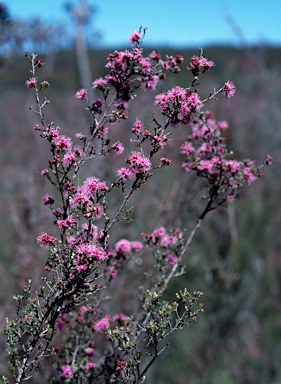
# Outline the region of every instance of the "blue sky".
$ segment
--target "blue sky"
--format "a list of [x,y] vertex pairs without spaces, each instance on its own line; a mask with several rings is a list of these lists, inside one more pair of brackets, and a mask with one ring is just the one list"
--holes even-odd
[[[244,41],[250,44],[268,43],[281,46],[281,0],[160,0],[88,0],[89,4],[96,6],[97,12],[91,25],[101,32],[102,37],[100,41],[101,45],[113,47],[126,44],[130,32],[137,29],[141,26],[148,27],[146,43],[152,45],[199,46],[203,47],[210,44],[223,44],[227,43],[238,44],[242,41],[235,29],[241,30]],[[2,0],[7,6],[12,17],[28,19],[38,16],[51,23],[57,23],[70,24],[63,7],[66,1],[77,4],[79,0]]]

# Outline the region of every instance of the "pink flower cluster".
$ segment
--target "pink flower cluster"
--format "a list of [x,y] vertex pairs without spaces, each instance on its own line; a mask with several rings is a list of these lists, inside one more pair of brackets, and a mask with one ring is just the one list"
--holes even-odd
[[117,170],[117,175],[123,179],[129,179],[133,177],[134,175],[141,174],[148,172],[151,168],[151,164],[150,160],[141,153],[139,152],[133,151],[130,156],[126,159],[126,163],[130,165],[129,167],[122,167]]
[[88,257],[89,258],[94,258],[98,260],[107,260],[108,257],[106,252],[95,244],[89,243],[83,243],[81,244],[76,246],[76,252],[79,256],[77,260],[78,262],[81,260],[81,256],[83,255]]
[[119,156],[119,155],[123,154],[124,150],[124,147],[122,143],[119,140],[113,144],[111,148],[115,153],[115,156]]
[[77,190],[71,198],[70,205],[74,208],[82,209],[83,213],[85,217],[90,218],[99,219],[103,213],[103,209],[101,205],[96,203],[96,199],[101,191],[102,193],[108,190],[105,182],[101,182],[98,178],[94,177],[87,178],[82,186],[77,188]]
[[141,36],[141,32],[135,31],[133,32],[132,32],[129,38],[129,40],[131,43],[135,43],[140,41]]
[[212,61],[207,59],[202,56],[198,57],[199,56],[194,55],[191,60],[189,70],[195,78],[196,77],[201,73],[204,73],[205,71],[210,70],[211,67],[215,66],[215,63]]
[[104,333],[110,326],[110,322],[112,321],[122,323],[128,320],[128,317],[122,314],[117,314],[112,317],[108,315],[105,316],[96,322],[95,323],[92,327],[93,330],[100,333]]
[[131,93],[134,88],[132,88],[132,83],[131,79],[134,75],[136,85],[138,82],[136,76],[140,76],[142,79],[141,81],[147,90],[154,90],[159,78],[154,72],[149,58],[145,58],[142,54],[142,50],[138,48],[133,48],[132,51],[124,50],[126,51],[116,51],[108,56],[108,62],[106,66],[111,72],[103,78],[99,78],[93,82],[93,88],[97,88],[103,91],[108,87],[113,87],[117,93],[117,99],[127,102],[131,97]]
[[181,237],[181,232],[177,229],[173,229],[170,233],[163,227],[158,227],[150,234],[141,233],[142,235],[150,246],[154,246],[157,248],[162,248],[163,255],[168,265],[174,265],[177,261],[176,250],[179,245],[179,241]]
[[53,159],[49,162],[56,167],[60,165],[65,166],[68,170],[72,167],[76,166],[78,159],[81,159],[83,155],[83,149],[78,145],[73,145],[72,141],[70,137],[64,135],[60,135],[60,129],[58,126],[57,128],[50,126],[45,133],[47,139],[51,142],[54,154]]
[[188,124],[194,114],[198,113],[202,104],[199,95],[196,93],[178,86],[176,86],[168,91],[167,93],[161,93],[155,97],[155,104],[160,106],[163,115],[168,116],[170,124],[174,125],[181,124]]
[[220,203],[233,199],[246,181],[249,185],[256,180],[261,175],[261,171],[255,166],[253,162],[248,160],[243,161],[231,160],[229,151],[226,146],[224,137],[222,137],[222,133],[227,127],[226,122],[216,122],[211,113],[207,111],[204,116],[195,123],[192,127],[192,134],[188,136],[187,141],[181,145],[181,153],[186,156],[186,161],[182,165],[186,171],[195,171],[199,176],[207,179],[211,187],[213,192],[220,196]]
[[228,81],[224,84],[223,89],[224,96],[230,98],[234,96],[236,92],[236,88],[233,82],[229,81]]
[[73,376],[73,370],[71,366],[70,365],[66,365],[62,367],[61,372],[61,377],[68,379],[66,378],[72,378]]
[[29,78],[27,81],[26,79],[26,84],[25,82],[27,88],[35,88],[37,84],[37,79],[34,77]]
[[[136,46],[131,51],[127,50],[123,51],[116,51],[108,55],[108,60],[106,67],[110,72],[103,78],[99,78],[92,83],[93,88],[97,88],[104,93],[108,88],[113,87],[117,95],[117,99],[126,102],[130,100],[132,92],[142,84],[143,84],[144,88],[150,91],[155,89],[159,79],[163,79],[166,77],[162,70],[167,70],[176,72],[179,71],[178,65],[182,63],[183,59],[181,55],[167,57],[166,61],[161,60],[161,56],[154,51],[147,57],[143,57],[143,50]],[[130,41],[133,43],[139,43],[141,38],[141,32],[133,32],[130,37]],[[127,114],[120,114],[115,117],[115,121],[126,118]],[[83,98],[83,89],[77,92],[76,97]],[[161,61],[161,66],[159,66],[160,59]]]
[[48,235],[45,231],[44,233],[41,233],[37,238],[38,243],[42,246],[46,247],[51,246],[53,245],[55,241],[55,237],[53,236]]
[[178,241],[180,234],[178,230],[173,230],[172,233],[167,233],[166,229],[163,227],[159,227],[154,230],[149,237],[150,237],[150,241],[154,244],[157,244],[162,247],[166,248],[170,246],[175,245]]
[[135,241],[130,241],[126,239],[121,239],[116,243],[114,248],[115,248],[116,253],[123,256],[126,256],[132,252],[139,252],[142,248],[143,246],[141,242]]
[[83,88],[83,89],[78,90],[75,95],[77,99],[85,99],[83,100],[87,99],[87,90]]
[[94,324],[92,328],[97,332],[102,333],[103,333],[110,327],[110,323],[111,317],[108,315],[106,315],[106,316],[99,320]]

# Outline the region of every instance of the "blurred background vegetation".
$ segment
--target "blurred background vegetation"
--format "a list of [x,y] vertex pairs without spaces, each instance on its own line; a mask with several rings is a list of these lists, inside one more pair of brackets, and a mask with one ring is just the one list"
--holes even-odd
[[[240,199],[227,209],[217,210],[207,218],[186,257],[186,273],[173,282],[168,293],[172,297],[174,290],[187,286],[190,291],[199,290],[203,292],[204,312],[197,322],[173,337],[171,345],[152,370],[147,379],[149,383],[162,384],[173,382],[179,384],[276,384],[281,382],[281,184],[280,172],[281,162],[280,150],[281,146],[281,48],[269,46],[249,46],[244,43],[239,47],[225,46],[209,46],[204,48],[204,55],[216,63],[216,67],[202,79],[201,94],[206,95],[229,79],[235,83],[238,92],[232,100],[211,101],[207,108],[214,111],[216,119],[227,120],[230,127],[227,133],[228,144],[239,158],[250,157],[260,164],[269,153],[273,159],[273,165],[265,171],[265,176],[251,187],[244,190]],[[51,82],[45,94],[52,101],[46,110],[46,119],[63,128],[65,135],[86,131],[89,125],[88,118],[80,103],[74,97],[76,89],[107,73],[104,68],[109,51],[87,46],[83,38],[83,26],[87,19],[76,24],[76,36],[70,38],[61,26],[59,30],[39,20],[25,21],[11,20],[7,8],[0,3],[1,36],[0,41],[0,136],[1,140],[0,209],[0,306],[0,322],[2,328],[6,317],[13,318],[15,310],[12,296],[19,291],[29,278],[38,281],[46,255],[36,244],[36,235],[52,227],[52,219],[41,203],[42,197],[50,188],[39,175],[41,169],[46,167],[48,152],[43,142],[32,130],[37,117],[28,110],[34,101],[32,93],[25,89],[24,83],[29,76],[29,63],[23,55],[27,41],[46,63],[42,70],[42,79]],[[121,226],[115,238],[139,239],[140,231],[150,231],[157,225],[177,226],[191,230],[200,212],[202,184],[179,168],[181,160],[177,147],[187,136],[187,130],[178,129],[177,136],[167,149],[166,155],[174,160],[176,168],[163,171],[153,183],[148,183],[135,198],[134,223]],[[149,128],[154,94],[144,94],[133,104],[129,120],[115,127],[112,135],[124,142],[136,116]],[[185,87],[189,86],[191,79],[187,70],[183,69],[179,74],[169,76],[166,82],[160,85],[160,91],[177,84]],[[108,159],[100,166],[87,170],[102,178],[111,177],[113,159]],[[189,49],[173,50],[162,46],[159,50],[162,55],[182,54],[188,67],[190,56],[199,53]],[[0,371],[5,372],[5,339],[0,337]],[[39,376],[43,382],[53,367],[45,361],[43,373]],[[69,16],[75,19],[74,9],[68,8]],[[135,272],[131,268],[129,275],[133,284]],[[127,298],[129,307],[134,298]],[[83,60],[77,60],[82,51]],[[145,47],[149,51],[158,47]]]

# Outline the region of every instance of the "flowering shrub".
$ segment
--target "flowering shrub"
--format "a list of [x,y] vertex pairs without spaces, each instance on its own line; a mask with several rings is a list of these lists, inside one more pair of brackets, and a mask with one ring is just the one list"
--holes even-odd
[[[83,102],[93,119],[88,133],[77,132],[74,139],[64,135],[60,127],[45,121],[43,110],[50,101],[41,99],[41,93],[50,83],[38,79],[37,71],[44,63],[34,55],[25,54],[31,64],[31,76],[26,82],[26,87],[35,90],[36,106],[33,110],[41,120],[33,126],[52,151],[48,166],[41,171],[41,176],[47,179],[54,188],[54,195],[46,194],[42,202],[49,207],[54,217],[54,233],[42,232],[37,238],[39,245],[49,249],[41,286],[36,289],[29,282],[22,295],[17,296],[17,317],[8,322],[5,331],[8,342],[9,364],[17,384],[30,379],[44,357],[55,354],[57,363],[51,382],[83,383],[97,382],[140,383],[144,381],[148,370],[168,346],[167,337],[195,320],[203,307],[196,302],[201,298],[202,292],[190,292],[185,288],[177,293],[173,302],[166,301],[164,295],[172,279],[184,272],[183,259],[205,216],[219,206],[225,206],[235,199],[245,184],[250,184],[262,175],[261,167],[256,167],[252,160],[236,160],[228,149],[223,134],[228,125],[225,121],[216,122],[212,113],[203,109],[207,102],[221,94],[229,98],[235,94],[235,85],[229,80],[218,90],[203,98],[198,94],[199,77],[214,66],[214,62],[200,55],[192,57],[188,70],[192,77],[190,88],[176,86],[155,96],[155,106],[159,108],[159,117],[154,117],[148,130],[136,115],[129,142],[111,141],[111,131],[113,124],[128,120],[130,103],[137,95],[137,91],[154,91],[159,81],[165,80],[169,72],[177,73],[184,59],[180,56],[162,58],[154,51],[146,58],[141,47],[143,32],[132,32],[129,39],[133,46],[130,50],[116,51],[108,56],[107,75],[94,81],[91,86],[99,93],[99,98],[89,101],[86,88],[78,90],[74,96]],[[128,203],[132,195],[148,181],[160,168],[173,166],[173,160],[160,155],[176,130],[176,126],[187,130],[187,137],[178,150],[183,156],[182,168],[205,179],[206,203],[193,230],[189,233],[176,229],[157,228],[142,234],[142,241],[122,238],[113,242],[115,230],[121,222],[131,217]],[[115,313],[108,299],[112,282],[119,279],[126,284],[120,270],[137,255],[151,254],[153,264],[138,295],[136,309],[130,313]],[[81,169],[85,163],[112,154],[123,161],[122,166],[116,166],[114,179],[102,180],[94,175],[80,181]],[[110,197],[122,193],[122,199],[118,207]]]

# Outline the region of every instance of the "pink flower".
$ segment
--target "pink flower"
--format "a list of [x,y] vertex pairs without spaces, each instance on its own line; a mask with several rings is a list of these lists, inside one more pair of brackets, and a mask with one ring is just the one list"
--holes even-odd
[[43,169],[42,169],[40,173],[41,176],[44,176],[48,174],[49,172],[47,168]]
[[131,251],[132,245],[131,247],[131,242],[125,239],[120,239],[115,245],[115,249],[117,253],[124,254],[130,253]]
[[54,141],[54,140],[59,138],[59,130],[55,128],[52,125],[49,130],[49,135],[52,141]]
[[41,233],[37,238],[37,240],[40,245],[45,247],[53,245],[56,237],[48,235],[45,231],[44,233]]
[[90,202],[89,198],[86,193],[82,190],[83,191],[79,191],[76,195],[74,195],[70,202],[70,204],[72,207],[76,207],[80,206],[84,207],[90,204]]
[[69,152],[65,154],[63,158],[63,163],[65,166],[69,166],[77,164],[76,163],[76,158],[74,153],[73,152]]
[[79,99],[86,99],[87,97],[87,90],[82,88],[83,89],[78,90],[75,95],[76,98]]
[[83,306],[80,307],[79,312],[82,313],[88,313],[89,312],[89,308],[88,307],[83,305]]
[[127,320],[128,318],[128,317],[122,314],[117,314],[113,316],[113,321],[123,322]]
[[193,145],[187,142],[183,143],[185,144],[182,144],[180,148],[181,148],[181,153],[187,155],[193,152],[194,151],[194,147],[192,146]]
[[55,328],[59,330],[60,331],[62,331],[64,323],[59,319],[57,320],[56,320],[55,324]]
[[37,79],[34,77],[29,78],[27,81],[26,79],[26,84],[25,82],[27,88],[31,88],[36,87],[37,83]]
[[128,159],[127,157],[127,163],[131,165],[135,173],[140,173],[148,171],[151,169],[151,163],[149,159],[144,156],[139,152],[132,151],[131,155]]
[[83,190],[84,188],[85,192],[91,194],[89,195],[93,195],[97,192],[99,185],[100,180],[98,178],[94,177],[90,177],[86,179],[83,185]]
[[207,160],[201,160],[200,162],[199,169],[202,171],[206,171],[210,172],[212,168],[212,164],[211,161]]
[[93,211],[95,219],[100,219],[103,213],[103,209],[101,205],[97,204],[96,204],[93,209]]
[[80,140],[84,139],[85,137],[86,136],[79,132],[75,134],[76,138]]
[[77,237],[78,236],[72,235],[74,236],[69,236],[67,239],[67,243],[71,245],[72,246],[76,245],[78,240]]
[[156,53],[155,51],[152,51],[150,55],[149,56],[152,60],[157,61],[159,61],[161,59],[161,55]]
[[153,138],[158,145],[162,148],[164,147],[167,141],[167,136],[165,135],[156,135],[154,136],[153,137]]
[[94,349],[89,347],[84,350],[87,355],[89,356],[93,356],[94,354]]
[[70,227],[76,222],[75,218],[74,218],[68,217],[70,218],[59,220],[57,220],[57,224],[59,228],[65,228]]
[[78,157],[82,157],[83,153],[83,149],[80,147],[82,146],[76,145],[73,147],[74,155]]
[[155,90],[157,84],[159,80],[159,76],[155,75],[154,75],[150,77],[149,76],[146,80],[144,77],[143,81],[145,85],[145,88],[150,91],[151,90]]
[[132,241],[131,243],[131,247],[132,251],[138,252],[143,248],[143,244],[141,242],[137,241]]
[[108,327],[109,329],[110,323],[110,319],[111,319],[109,315],[106,315],[106,316],[95,323],[92,328],[96,331],[100,333],[101,333],[105,332]]
[[217,125],[218,129],[222,129],[223,130],[228,128],[228,124],[227,121],[221,121],[217,123]]
[[142,68],[142,70],[145,74],[149,74],[151,67],[150,61],[148,59],[141,57],[138,61]]
[[155,237],[161,237],[165,235],[166,235],[166,229],[163,227],[158,227],[160,228],[156,228],[152,233],[152,236]]
[[160,106],[163,109],[161,110],[166,109],[168,108],[167,103],[168,98],[167,98],[166,94],[162,93],[155,96],[155,104]]
[[173,161],[171,159],[165,158],[164,157],[160,159],[163,165],[171,166],[173,165]]
[[204,72],[214,66],[215,66],[215,64],[214,62],[203,57],[199,57],[195,55],[195,56],[192,57],[189,69],[192,72],[193,76],[198,76],[200,72],[200,70],[201,68],[203,73]]
[[91,362],[87,362],[85,367],[86,371],[91,371],[89,370],[94,369],[96,365],[94,364],[96,363]]
[[231,202],[234,201],[234,195],[228,195],[227,197],[227,201]]
[[115,154],[116,156],[121,155],[124,151],[124,147],[122,143],[118,140],[117,142],[112,145],[112,149],[116,150],[115,151]]
[[76,247],[76,251],[78,255],[85,255],[89,257],[94,257],[98,260],[105,260],[107,259],[107,255],[105,251],[94,244],[82,244],[77,246]]
[[107,135],[108,131],[108,127],[107,127],[104,125],[102,125],[99,130],[98,137],[103,137]]
[[177,102],[179,100],[184,100],[186,95],[186,90],[179,86],[175,86],[174,88],[170,89],[167,93],[168,100],[172,102]]
[[163,236],[161,240],[161,246],[166,247],[170,245],[174,245],[177,241],[177,238],[175,236],[169,235],[168,236],[167,234]]
[[107,82],[104,78],[100,77],[102,78],[97,79],[92,83],[92,87],[95,88],[100,88],[105,87],[103,86],[107,84]]
[[264,163],[266,164],[264,165],[272,165],[272,160],[271,156],[267,156],[267,158],[266,158]]
[[230,81],[228,81],[224,84],[223,89],[224,96],[229,98],[233,97],[236,91],[236,89],[234,83]]
[[139,41],[141,37],[141,33],[140,32],[134,31],[129,37],[129,41],[132,43],[138,42]]
[[61,135],[53,140],[55,144],[57,150],[60,151],[70,151],[72,148],[72,141],[70,137],[63,135]]
[[111,267],[109,269],[110,276],[113,278],[115,278],[117,276],[117,272],[116,272],[115,268]]
[[87,270],[88,266],[87,264],[82,264],[84,265],[77,265],[76,268],[77,272],[81,272],[85,270]]
[[250,184],[257,180],[257,178],[252,172],[250,168],[246,167],[243,172],[246,179],[248,183],[249,184]]
[[241,167],[241,163],[239,161],[235,160],[228,160],[230,161],[226,161],[225,164],[229,169],[231,173],[231,174],[235,174],[239,171]]
[[98,186],[98,189],[101,191],[107,191],[108,189],[107,184],[106,186],[106,182],[100,182]]
[[134,174],[131,168],[123,167],[122,167],[117,170],[117,175],[123,179],[130,179],[132,178]]
[[71,366],[70,365],[66,365],[62,367],[62,369],[61,376],[65,378],[72,378],[73,374],[73,370]]
[[176,264],[177,258],[175,256],[171,255],[167,257],[167,263],[171,265],[172,265]]
[[118,102],[114,104],[117,108],[118,109],[122,111],[124,111],[128,110],[129,107],[128,103],[124,102],[125,101],[122,101]]
[[46,194],[45,196],[44,194],[43,201],[43,202],[45,205],[52,204],[54,203],[54,199],[53,198],[50,194]]
[[160,106],[163,114],[171,118],[171,124],[175,125],[181,123],[186,124],[190,122],[191,117],[193,113],[198,112],[202,103],[199,96],[195,93],[178,86],[176,86],[168,91],[165,95],[165,93],[160,94],[155,97],[155,104]]
[[143,128],[143,125],[141,121],[140,120],[136,120],[134,124],[134,126],[132,130],[133,132],[138,133],[142,132]]

